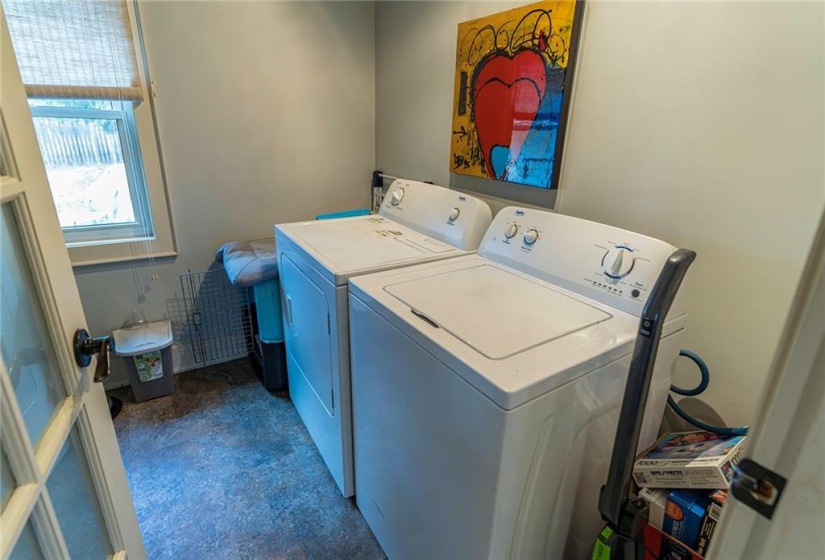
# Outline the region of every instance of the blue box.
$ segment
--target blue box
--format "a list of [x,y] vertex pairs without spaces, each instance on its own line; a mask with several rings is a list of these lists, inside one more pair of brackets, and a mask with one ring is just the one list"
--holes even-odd
[[695,549],[697,544],[710,499],[707,491],[677,489],[669,492],[665,512],[662,531],[678,540],[691,549]]

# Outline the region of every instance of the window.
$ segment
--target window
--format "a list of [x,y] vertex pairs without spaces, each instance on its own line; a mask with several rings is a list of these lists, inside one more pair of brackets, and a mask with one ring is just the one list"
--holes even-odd
[[145,86],[146,70],[136,6],[120,0],[2,0],[23,80],[26,86],[33,121],[59,218],[74,265],[176,255],[155,131],[152,102]]
[[78,244],[116,239],[144,239],[154,236],[146,192],[131,103],[95,100],[50,100],[30,99],[30,105],[36,133],[52,191],[60,223],[69,244]]

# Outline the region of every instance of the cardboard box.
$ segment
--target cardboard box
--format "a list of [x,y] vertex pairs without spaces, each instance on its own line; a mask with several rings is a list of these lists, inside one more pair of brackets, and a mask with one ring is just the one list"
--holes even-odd
[[638,493],[638,496],[646,501],[649,509],[648,516],[648,522],[656,528],[661,530],[663,525],[666,505],[669,492],[665,489],[641,488]]
[[696,549],[710,499],[707,492],[700,490],[682,490],[678,489],[668,492],[662,529],[664,533],[673,537],[689,548]]
[[735,468],[739,461],[745,436],[723,436],[701,431],[669,434],[661,439],[637,460],[634,466],[633,477],[638,487],[669,488],[724,489],[729,487]]
[[718,525],[727,497],[727,491],[723,490],[716,490],[710,494],[707,512],[703,521],[696,547],[697,552],[703,555],[707,552],[712,537],[716,527]]
[[669,536],[664,534],[658,529],[649,524],[643,530],[643,535],[645,546],[645,560],[703,560],[700,555]]

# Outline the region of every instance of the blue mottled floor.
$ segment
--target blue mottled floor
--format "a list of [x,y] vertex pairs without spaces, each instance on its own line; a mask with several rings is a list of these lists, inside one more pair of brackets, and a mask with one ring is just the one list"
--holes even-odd
[[383,553],[353,502],[342,497],[287,396],[268,393],[257,380],[246,359],[177,375],[174,395],[135,405],[128,387],[114,392],[126,403],[115,425],[149,558],[245,559],[304,558],[384,558]]

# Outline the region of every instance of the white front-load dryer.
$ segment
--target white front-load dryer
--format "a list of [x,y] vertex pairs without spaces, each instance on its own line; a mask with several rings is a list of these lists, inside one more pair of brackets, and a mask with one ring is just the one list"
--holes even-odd
[[[675,248],[666,243],[612,227],[557,214],[507,207],[497,215],[476,255],[359,277],[350,281],[350,331],[357,504],[389,558],[588,558],[600,526],[597,495],[606,475],[640,313],[662,267]],[[664,326],[641,445],[653,442],[665,403],[685,321],[684,303],[678,297]]]
[[433,185],[398,179],[391,185],[377,215],[276,225],[275,232],[283,303],[289,394],[312,438],[344,496],[352,496],[354,492],[349,356],[348,299],[347,283],[352,276],[466,255],[476,250],[491,221],[491,211],[486,203],[474,197]]

